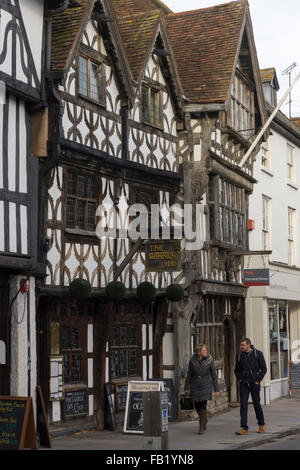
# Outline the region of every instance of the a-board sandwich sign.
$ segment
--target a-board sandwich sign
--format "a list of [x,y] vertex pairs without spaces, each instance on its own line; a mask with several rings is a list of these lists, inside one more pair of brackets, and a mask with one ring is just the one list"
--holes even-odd
[[33,410],[32,398],[22,397],[0,396],[0,450],[23,450],[24,448],[33,449],[37,449],[37,444]]
[[128,386],[124,424],[123,433],[143,434],[144,431],[143,426],[143,392],[160,391],[164,391],[164,385],[162,381],[129,381]]

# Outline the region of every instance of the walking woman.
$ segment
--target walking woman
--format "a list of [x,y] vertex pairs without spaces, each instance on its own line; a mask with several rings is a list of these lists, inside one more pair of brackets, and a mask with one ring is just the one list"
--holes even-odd
[[212,356],[208,353],[206,345],[201,344],[196,347],[196,350],[189,363],[187,377],[185,383],[184,390],[185,394],[190,392],[196,410],[199,416],[199,434],[203,434],[206,430],[207,418],[207,401],[212,399],[212,388],[216,396],[219,396],[219,388],[218,381]]

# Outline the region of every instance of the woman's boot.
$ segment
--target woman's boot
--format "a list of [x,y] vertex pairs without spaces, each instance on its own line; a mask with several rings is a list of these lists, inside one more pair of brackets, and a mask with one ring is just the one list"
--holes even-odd
[[206,425],[208,421],[207,418],[207,411],[205,410],[200,410],[200,416],[199,421],[200,423],[199,434],[203,434],[206,430]]

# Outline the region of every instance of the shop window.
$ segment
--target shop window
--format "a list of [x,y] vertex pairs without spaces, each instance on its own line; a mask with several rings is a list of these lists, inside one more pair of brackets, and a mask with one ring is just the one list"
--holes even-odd
[[287,378],[288,372],[288,351],[289,347],[288,328],[288,324],[287,307],[286,302],[269,302],[269,321],[270,343],[270,360],[271,380],[275,380]]
[[91,231],[95,231],[96,227],[96,215],[98,191],[96,178],[92,176],[79,174],[68,170],[67,176],[66,201],[66,226],[67,228]]
[[209,352],[215,360],[222,360],[223,356],[223,337],[222,318],[221,299],[218,297],[207,297],[204,298],[200,309],[197,316],[194,321],[194,328],[193,343],[194,349],[199,344],[206,344]]

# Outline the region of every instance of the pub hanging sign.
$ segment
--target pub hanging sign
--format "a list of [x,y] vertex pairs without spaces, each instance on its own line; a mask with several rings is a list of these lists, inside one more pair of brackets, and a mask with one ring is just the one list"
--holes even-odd
[[263,286],[269,286],[270,284],[270,274],[269,269],[248,269],[244,270],[244,287]]
[[146,250],[146,272],[177,272],[181,270],[181,250],[180,241],[168,240],[159,240],[157,241],[152,241],[147,243]]

